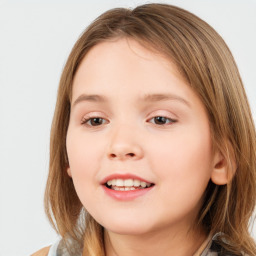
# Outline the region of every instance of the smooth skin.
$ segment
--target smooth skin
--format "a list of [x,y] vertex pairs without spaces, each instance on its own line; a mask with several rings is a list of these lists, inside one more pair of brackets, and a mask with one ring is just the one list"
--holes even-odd
[[[160,55],[145,48],[132,39],[124,38],[101,43],[93,47],[82,61],[75,75],[73,84],[71,114],[66,143],[69,162],[68,174],[72,177],[78,196],[86,209],[104,228],[106,256],[113,256],[171,255],[180,256],[193,255],[207,237],[206,233],[199,227],[194,228],[198,213],[202,203],[202,197],[210,179],[217,184],[222,185],[228,182],[226,166],[222,156],[218,151],[213,151],[209,123],[206,111],[200,99],[189,86],[171,61]],[[129,201],[116,200],[105,193],[100,183],[107,175],[124,173],[134,174],[155,184],[147,194]],[[147,101],[142,98],[149,94],[159,94],[170,95],[168,99],[159,100],[160,96]],[[96,95],[105,96],[105,101],[87,100],[85,95]]]

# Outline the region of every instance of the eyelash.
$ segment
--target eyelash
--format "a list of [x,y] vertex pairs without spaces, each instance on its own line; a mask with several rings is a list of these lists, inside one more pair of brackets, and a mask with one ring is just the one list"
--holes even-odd
[[[87,122],[93,119],[99,119],[103,120],[105,119],[100,117],[94,116],[96,117],[90,117],[88,118],[84,117],[81,122],[81,124],[87,126],[92,127],[96,127],[101,125],[91,126],[93,125],[88,125]],[[172,124],[176,122],[177,122],[177,120],[164,116],[154,116],[156,117],[152,117],[152,118],[148,120],[154,119],[160,117],[160,118],[164,118],[165,120],[169,120],[169,123]],[[157,124],[155,125],[164,126],[168,124],[161,125]]]

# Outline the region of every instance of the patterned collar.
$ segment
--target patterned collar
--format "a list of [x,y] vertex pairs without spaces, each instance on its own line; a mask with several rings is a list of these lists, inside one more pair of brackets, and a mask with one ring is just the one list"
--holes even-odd
[[[236,254],[229,252],[219,243],[218,238],[221,234],[222,233],[217,233],[214,235],[209,235],[202,245],[200,247],[196,253],[192,256],[243,256],[241,255],[247,256],[244,254]],[[52,245],[48,254],[48,256],[77,256],[82,255],[82,253],[78,254],[76,248],[76,243],[72,241],[72,243],[70,240],[72,246],[76,251],[76,252],[72,253],[68,253],[63,240],[59,240],[54,244]]]

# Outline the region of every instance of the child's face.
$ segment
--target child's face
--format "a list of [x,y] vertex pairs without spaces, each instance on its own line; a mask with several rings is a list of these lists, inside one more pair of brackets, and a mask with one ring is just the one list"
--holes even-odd
[[[173,64],[164,58],[145,49],[133,40],[129,40],[129,46],[124,38],[111,42],[106,42],[96,45],[86,56],[79,67],[74,80],[71,113],[67,137],[67,149],[70,167],[67,171],[72,178],[78,195],[82,203],[89,213],[103,226],[110,231],[122,234],[140,234],[172,228],[186,229],[194,222],[202,202],[202,196],[210,179],[213,168],[213,158],[209,123],[203,104],[178,72]],[[149,188],[124,191],[118,191],[108,188],[101,182],[118,178],[130,179],[134,175],[155,185]],[[85,95],[100,95],[107,99],[103,101],[96,99],[86,100]],[[143,100],[144,96],[153,94],[170,95],[166,98],[156,96]],[[92,117],[100,119],[93,119],[83,124],[84,120]]]

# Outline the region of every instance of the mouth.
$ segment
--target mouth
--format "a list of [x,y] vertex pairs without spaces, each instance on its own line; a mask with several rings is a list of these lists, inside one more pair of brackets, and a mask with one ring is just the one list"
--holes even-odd
[[138,176],[131,174],[113,174],[104,178],[100,184],[101,184],[103,189],[106,194],[115,200],[122,201],[131,201],[141,197],[147,194],[152,190],[155,185],[155,184]]
[[154,184],[149,182],[138,180],[140,179],[130,179],[132,178],[127,179],[123,179],[117,178],[119,179],[111,179],[104,183],[105,186],[109,189],[111,189],[117,191],[129,191],[140,190],[152,187]]

